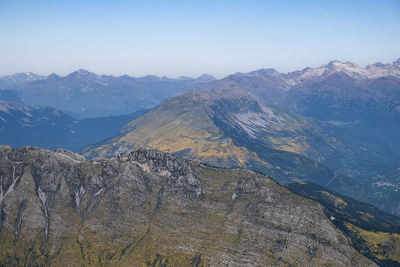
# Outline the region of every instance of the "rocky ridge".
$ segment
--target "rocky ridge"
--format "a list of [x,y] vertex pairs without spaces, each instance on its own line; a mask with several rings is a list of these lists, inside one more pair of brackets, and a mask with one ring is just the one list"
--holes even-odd
[[33,265],[59,265],[67,262],[72,265],[177,266],[319,266],[324,265],[347,266],[374,266],[376,265],[353,249],[347,239],[331,222],[326,216],[321,205],[292,193],[268,177],[249,171],[211,168],[192,161],[176,158],[164,153],[145,150],[133,150],[110,159],[98,158],[89,161],[77,154],[64,150],[53,152],[32,147],[13,149],[3,145],[0,149],[1,182],[0,261],[6,265],[20,266]]

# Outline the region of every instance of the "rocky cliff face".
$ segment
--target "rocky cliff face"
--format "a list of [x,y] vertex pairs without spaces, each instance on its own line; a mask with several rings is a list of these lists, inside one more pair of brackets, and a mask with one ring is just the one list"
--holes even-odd
[[0,226],[0,261],[2,265],[23,266],[43,265],[100,266],[271,266],[372,266],[376,265],[353,249],[346,238],[327,218],[319,204],[290,192],[266,176],[249,171],[229,170],[208,167],[196,162],[176,158],[164,153],[144,150],[134,150],[110,159],[99,158],[89,161],[77,154],[63,150],[53,152],[31,147],[13,149],[3,145],[0,149],[0,174],[1,180],[0,203],[1,207]]

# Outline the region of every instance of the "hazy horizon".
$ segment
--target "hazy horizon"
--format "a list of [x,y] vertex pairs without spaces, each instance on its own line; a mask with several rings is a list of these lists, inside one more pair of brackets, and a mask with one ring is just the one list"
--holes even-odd
[[[55,74],[63,77],[67,76],[72,73],[80,70],[84,70],[95,74],[100,76],[105,75],[109,75],[113,76],[118,77],[125,75],[127,75],[135,78],[139,78],[147,76],[156,76],[162,78],[166,77],[167,78],[175,79],[177,78],[184,77],[197,78],[203,75],[211,75],[218,79],[220,79],[236,73],[243,73],[260,70],[261,69],[267,69],[265,68],[256,69],[252,69],[245,71],[241,71],[239,70],[228,74],[223,76],[218,76],[208,72],[193,76],[183,75],[168,76],[166,75],[158,75],[149,73],[139,76],[132,75],[128,73],[111,74],[109,73],[98,73],[89,69],[84,69],[80,68],[82,69],[77,69],[70,72],[62,73],[57,73],[53,72],[49,73],[45,73],[43,74],[30,71],[22,72],[8,73],[10,74],[0,75],[0,78],[6,76],[11,76],[15,74],[22,73],[30,73],[46,77],[52,74]],[[309,67],[315,68],[330,63],[326,62],[327,63],[315,66],[307,66],[303,68],[299,69],[295,69],[285,72],[280,71],[272,66],[268,67],[276,70],[282,73],[288,73],[300,70]],[[399,58],[393,60],[389,62],[381,62],[383,61],[372,62],[364,65],[360,65],[355,62],[350,62],[364,68],[368,65],[374,64],[379,62],[384,64],[391,63],[396,62],[394,61],[400,60],[400,56]],[[347,61],[340,61],[345,63]]]
[[32,72],[41,75],[47,75],[54,72],[62,76],[79,69],[86,69],[97,74],[141,76],[150,75],[173,77],[186,76],[197,77],[206,72],[219,78],[235,72],[245,72],[263,68],[274,68],[280,72],[288,72],[309,67],[317,67],[333,60],[350,61],[362,66],[377,62],[390,63],[400,58],[400,3],[396,1],[337,1],[331,2],[309,1],[300,3],[296,1],[207,1],[195,2],[173,1],[148,1],[141,3],[134,1],[18,1],[2,0],[0,4],[0,28],[2,35],[0,46],[0,76],[21,72]]

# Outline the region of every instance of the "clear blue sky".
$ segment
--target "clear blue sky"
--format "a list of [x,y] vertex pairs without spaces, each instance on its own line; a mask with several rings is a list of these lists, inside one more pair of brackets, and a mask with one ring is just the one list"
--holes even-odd
[[273,67],[280,71],[286,72],[308,66],[315,67],[334,59],[354,62],[362,66],[379,61],[391,62],[400,57],[400,1],[379,0],[371,1],[332,0],[304,1],[231,0],[221,1],[216,0],[178,1],[173,0],[155,1],[148,0],[138,1],[84,1],[0,0],[0,75],[29,71],[44,75],[54,72],[63,75],[81,67],[100,74],[127,74],[138,76],[149,74],[174,77],[182,75],[196,76],[206,72],[220,77],[238,71],[244,72],[266,67]]

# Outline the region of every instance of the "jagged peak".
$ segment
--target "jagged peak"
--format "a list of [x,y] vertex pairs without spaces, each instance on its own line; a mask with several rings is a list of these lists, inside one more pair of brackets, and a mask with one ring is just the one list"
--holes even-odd
[[173,156],[168,153],[155,150],[143,149],[131,149],[129,151],[113,157],[123,162],[135,162],[146,171],[151,172],[162,174],[171,175],[185,175],[193,173],[193,167],[196,165],[200,165],[200,163],[194,161],[176,157]]
[[75,153],[71,151],[64,149],[57,149],[56,152],[57,153],[61,155],[67,156],[68,157],[72,160],[76,162],[81,162],[86,161],[86,158],[83,156],[77,153]]

